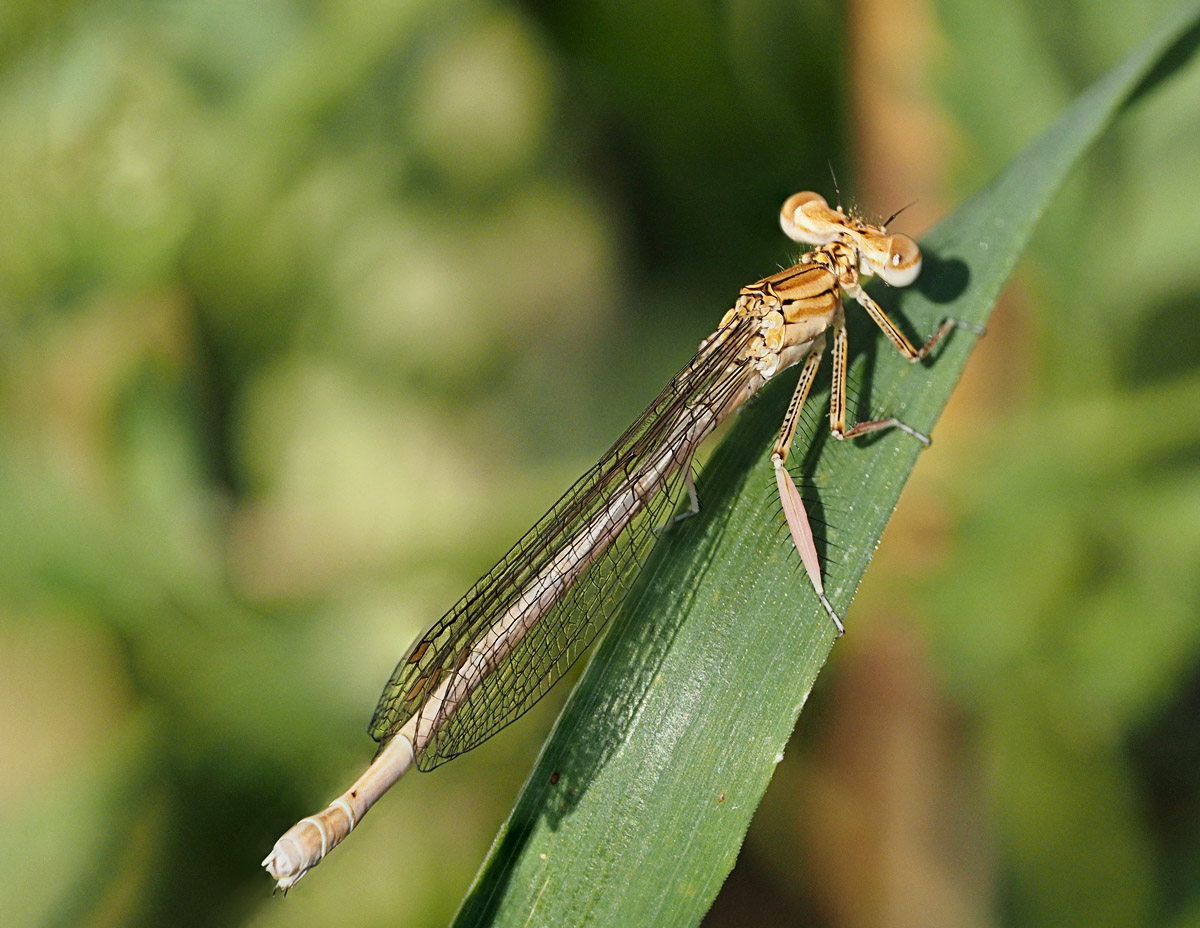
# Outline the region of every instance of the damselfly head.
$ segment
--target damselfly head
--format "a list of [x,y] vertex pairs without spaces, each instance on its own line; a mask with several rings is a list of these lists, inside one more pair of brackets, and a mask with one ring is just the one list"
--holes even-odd
[[922,259],[919,247],[913,239],[903,234],[881,235],[855,235],[860,257],[860,273],[874,274],[890,285],[898,287],[908,286],[918,277],[921,267]]
[[816,245],[828,244],[839,239],[848,220],[843,212],[831,208],[823,197],[814,192],[809,191],[795,194],[788,198],[781,209],[780,222],[785,234],[794,241]]
[[840,210],[831,208],[821,195],[810,191],[793,194],[782,206],[780,220],[782,229],[789,238],[802,243],[820,246],[839,241],[852,245],[859,254],[859,273],[878,276],[892,286],[907,286],[915,280],[921,269],[921,255],[917,244],[907,235],[886,233],[884,227],[853,220]]

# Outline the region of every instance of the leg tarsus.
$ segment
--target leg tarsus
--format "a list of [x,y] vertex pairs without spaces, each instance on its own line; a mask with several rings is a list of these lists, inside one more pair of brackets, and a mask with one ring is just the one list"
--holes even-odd
[[690,457],[684,468],[685,475],[684,479],[689,501],[688,508],[674,517],[669,524],[675,524],[700,513],[700,502],[691,467]]
[[965,330],[981,337],[986,334],[986,329],[981,325],[950,317],[946,317],[940,322],[938,327],[930,336],[922,348],[909,358],[910,363],[918,363],[926,357],[935,345],[951,331],[956,328]]
[[914,437],[925,447],[929,447],[933,441],[930,436],[917,430],[895,417],[890,417],[882,419],[859,422],[849,429],[840,432],[834,431],[835,437],[839,439],[853,438],[879,431],[892,428],[896,428]]
[[841,638],[845,633],[845,627],[838,615],[829,602],[824,592],[819,592],[818,595],[821,602],[826,610],[836,629],[836,638]]

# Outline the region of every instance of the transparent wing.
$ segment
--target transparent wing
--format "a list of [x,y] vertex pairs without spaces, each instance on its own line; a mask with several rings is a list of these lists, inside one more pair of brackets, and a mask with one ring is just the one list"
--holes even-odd
[[[630,589],[660,529],[674,513],[684,482],[683,468],[699,440],[715,426],[714,411],[725,409],[750,376],[748,366],[737,362],[758,326],[744,319],[734,319],[685,366],[594,467],[584,474],[509,552],[409,649],[385,686],[368,730],[377,741],[386,742],[419,710],[448,675],[460,674],[469,654],[495,667],[466,697],[434,720],[432,737],[417,749],[418,766],[425,771],[473,748],[522,715],[546,693],[596,637]],[[575,551],[586,547],[590,563],[530,626],[516,646],[491,660],[489,633],[501,622],[519,623],[529,597],[528,589]],[[581,543],[607,516],[610,500],[622,494],[633,513],[604,547]],[[674,446],[691,440],[681,455]]]

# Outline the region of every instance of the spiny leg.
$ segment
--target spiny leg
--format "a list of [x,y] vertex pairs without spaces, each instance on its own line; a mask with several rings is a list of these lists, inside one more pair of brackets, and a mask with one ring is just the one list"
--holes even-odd
[[782,464],[786,463],[803,408],[816,376],[826,345],[825,335],[821,334],[814,340],[802,367],[800,376],[792,396],[781,427],[780,433],[772,449],[772,460]]
[[814,380],[825,346],[824,335],[815,340],[805,361],[771,456],[784,515],[792,537],[813,587],[835,626],[839,638],[844,632],[844,625],[826,597],[821,577],[819,557],[803,501],[785,465],[803,407]]
[[[843,311],[839,308],[835,313],[832,322],[834,333],[832,386],[830,405],[830,418],[831,430],[837,439],[851,438],[890,428],[897,428],[911,435],[928,448],[932,440],[926,435],[914,429],[896,417],[859,422],[850,428],[846,429],[846,399],[848,356],[848,342]],[[889,338],[903,353],[905,349],[916,354],[905,338],[876,306],[877,311],[890,328],[881,327]]]
[[981,326],[949,317],[943,319],[937,328],[919,350],[914,348],[908,340],[878,304],[860,287],[855,287],[849,293],[867,312],[889,340],[906,359],[913,363],[923,360],[948,332],[955,328],[960,328],[981,336],[987,331]]

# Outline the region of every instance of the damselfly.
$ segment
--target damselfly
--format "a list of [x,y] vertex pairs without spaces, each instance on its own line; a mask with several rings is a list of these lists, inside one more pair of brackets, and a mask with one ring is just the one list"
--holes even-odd
[[585,473],[515,546],[407,651],[383,691],[368,730],[382,746],[373,763],[352,787],[323,811],[296,824],[281,837],[262,864],[285,892],[349,834],[379,797],[414,764],[426,771],[476,746],[526,712],[559,678],[596,636],[630,588],[660,528],[670,520],[686,491],[690,513],[699,510],[690,464],[699,445],[767,381],[796,364],[802,365],[799,379],[771,454],[785,518],[814,590],[840,635],[844,626],[824,593],[817,550],[799,492],[785,466],[800,415],[826,348],[826,331],[833,329],[833,370],[830,421],[833,434],[840,439],[896,427],[928,446],[930,438],[893,417],[846,425],[847,340],[842,302],[845,295],[863,307],[896,348],[911,362],[920,361],[957,322],[945,319],[920,349],[915,348],[860,285],[873,274],[895,287],[907,286],[920,274],[921,254],[913,239],[852,218],[811,191],[789,197],[781,211],[782,230],[794,240],[816,246],[791,267],[743,288],[736,302],[696,354],[592,469]]

